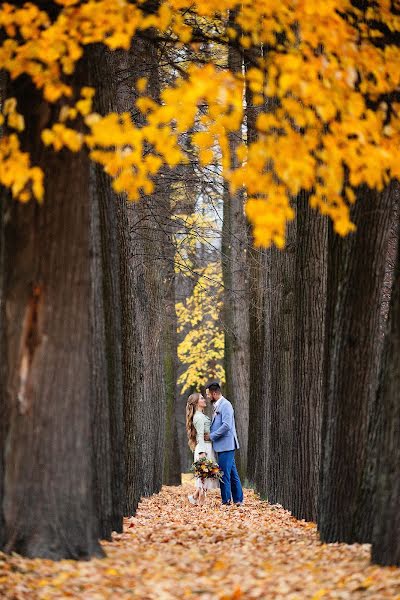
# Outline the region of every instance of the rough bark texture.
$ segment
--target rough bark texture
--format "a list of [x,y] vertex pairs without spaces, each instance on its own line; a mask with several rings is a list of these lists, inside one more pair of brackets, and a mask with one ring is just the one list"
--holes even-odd
[[[376,477],[381,450],[380,445],[380,435],[384,426],[382,420],[384,416],[383,404],[380,399],[378,394],[371,394],[369,399],[366,450],[366,457],[361,477],[360,490],[358,497],[354,529],[354,539],[361,543],[371,541],[371,515],[375,515],[377,498],[376,497]],[[395,268],[399,231],[400,185],[393,181],[391,191],[393,198],[392,220],[389,234],[385,262],[385,272],[383,282],[381,300],[379,308],[379,335],[377,339],[377,359],[376,370],[380,369],[388,313],[393,285],[393,280]]]
[[266,289],[267,261],[267,251],[260,251],[252,248],[249,253],[250,301],[249,321],[250,333],[250,387],[249,410],[249,436],[247,473],[249,481],[255,485],[260,493],[265,496],[266,485],[267,443],[268,420],[266,412],[267,408],[265,389],[265,366],[266,354],[265,347],[266,325],[266,303],[265,299]]
[[[108,396],[109,431],[99,432],[100,437],[109,436],[110,454],[112,509],[112,529],[118,532],[122,531],[122,519],[125,489],[124,480],[125,469],[124,465],[123,384],[121,341],[122,337],[121,322],[120,256],[117,221],[119,213],[117,205],[122,199],[113,191],[109,178],[100,166],[94,165],[94,183],[99,209],[99,219],[101,242],[101,269],[105,342],[101,364],[106,371],[104,375],[107,379],[107,389],[103,390],[103,394]],[[102,114],[106,114],[118,107],[118,91],[115,79],[115,58],[110,51],[101,46],[92,50],[91,73],[93,84],[97,88],[96,103],[96,110]]]
[[135,306],[133,276],[130,261],[131,249],[127,208],[125,199],[121,199],[119,206],[118,230],[120,251],[120,272],[122,307],[122,343],[124,399],[124,440],[125,474],[125,498],[124,515],[134,515],[141,496],[142,484],[142,473],[138,443],[140,428],[140,417],[137,404],[138,399],[136,395],[138,374],[136,368],[136,333],[134,319],[135,314],[134,310]]
[[398,243],[397,255],[392,296],[390,306],[380,376],[380,383],[377,396],[382,412],[381,426],[378,436],[378,446],[379,450],[376,473],[376,489],[375,523],[372,539],[372,561],[382,565],[393,565],[400,566],[400,420],[400,243]]
[[[139,454],[142,477],[141,487],[143,495],[149,495],[160,490],[162,484],[165,432],[165,392],[162,335],[165,318],[165,310],[163,285],[166,266],[162,247],[164,239],[163,222],[165,215],[165,196],[163,192],[164,180],[160,174],[155,181],[155,193],[143,199],[137,204],[130,204],[128,212],[130,235],[132,280],[135,291],[134,310],[136,359],[135,364],[135,407],[140,416],[137,432],[137,450]],[[157,100],[159,92],[158,57],[156,49],[149,42],[137,40],[135,44],[133,73],[135,77],[148,76],[149,80],[148,90],[151,96]],[[140,118],[139,113],[133,118]]]
[[[353,218],[357,226],[357,231],[343,240],[331,232],[329,239],[327,304],[326,361],[326,388],[323,419],[321,480],[318,522],[322,540],[328,542],[344,541],[350,543],[357,539],[357,513],[359,506],[363,470],[367,458],[368,422],[369,412],[377,387],[377,372],[380,344],[379,340],[380,312],[388,236],[391,221],[392,191],[390,187],[381,194],[364,189],[359,191],[359,198],[354,208]],[[364,515],[368,529],[372,533],[372,511],[368,510]]]
[[[232,195],[226,187],[224,195],[224,206],[222,239],[222,251],[224,294],[225,361],[226,377],[226,395],[235,408],[235,416],[240,449],[236,459],[239,471],[242,477],[246,476],[249,417],[249,307],[247,263],[248,236],[246,219],[244,213],[244,194],[240,191]],[[233,72],[242,72],[243,54],[231,46],[228,51],[228,68]],[[232,158],[232,167],[237,168],[236,149],[242,140],[241,131],[230,134],[230,150]],[[234,13],[231,17],[231,24],[234,23]]]
[[[169,211],[165,210],[164,238],[165,236],[164,253],[166,260],[166,272],[164,280],[164,291],[165,317],[163,333],[163,352],[164,374],[166,394],[166,414],[164,467],[163,482],[167,485],[179,485],[181,481],[181,465],[177,425],[177,327],[177,320],[175,308],[175,283],[174,262],[175,248],[172,237],[172,230],[168,225]],[[167,200],[165,208],[169,210],[169,204]]]
[[91,214],[90,218],[91,230],[91,251],[92,255],[91,268],[92,295],[90,304],[91,310],[91,350],[92,390],[91,399],[93,454],[93,498],[98,517],[99,531],[99,537],[103,539],[110,539],[113,528],[112,513],[111,453],[109,411],[108,378],[106,355],[106,337],[104,315],[103,281],[101,243],[101,235],[95,166],[91,164],[91,197],[90,202]]
[[[4,487],[4,442],[6,435],[8,424],[8,407],[5,394],[5,379],[6,373],[4,355],[5,346],[4,333],[5,314],[4,311],[4,275],[5,271],[4,258],[5,247],[4,242],[4,215],[5,191],[2,191],[0,198],[0,548],[3,547],[5,532],[5,527],[3,509]],[[7,79],[4,72],[0,71],[0,101],[2,107],[3,105],[7,83]],[[0,137],[3,133],[2,128],[0,128]]]
[[326,221],[309,208],[307,198],[302,193],[296,201],[296,220],[288,226],[286,247],[282,252],[274,248],[263,252],[251,251],[249,255],[251,304],[250,303],[251,375],[249,461],[250,477],[263,497],[282,504],[301,518],[315,520],[318,492],[320,444],[321,400],[323,378],[324,320],[326,292],[326,272],[327,226]]
[[[120,304],[120,341],[121,347],[117,349],[117,357],[120,352],[123,399],[123,447],[118,451],[123,455],[124,473],[120,480],[124,487],[122,512],[126,515],[134,515],[142,494],[142,476],[141,453],[138,441],[139,440],[141,416],[139,408],[139,399],[137,395],[137,379],[139,375],[137,367],[137,358],[135,300],[135,284],[130,263],[132,250],[128,214],[128,203],[124,195],[109,192],[113,195],[108,199],[114,229],[111,233],[111,239],[118,250],[118,265],[115,255],[114,266],[114,278],[118,275]],[[136,62],[131,52],[119,51],[111,51],[103,49],[103,67],[106,71],[101,83],[104,110],[112,110],[118,112],[131,111],[134,104],[135,96],[134,87]]]
[[[5,444],[3,505],[5,525],[3,549],[7,552],[16,551],[27,556],[62,558],[86,558],[101,553],[97,538],[98,530],[92,500],[91,389],[89,304],[91,296],[90,269],[90,242],[89,163],[85,151],[75,154],[67,152],[54,153],[45,151],[40,143],[40,129],[48,120],[48,109],[39,96],[23,79],[11,85],[10,94],[18,99],[18,104],[25,116],[26,129],[23,136],[23,147],[30,151],[34,162],[44,169],[46,177],[46,201],[41,207],[33,202],[27,205],[11,202],[6,204],[5,259],[6,275],[4,289],[5,315],[5,340],[3,360],[7,365],[6,402],[10,412],[7,430],[0,444]],[[82,71],[78,68],[73,81],[79,85]]]
[[[143,491],[143,474],[139,442],[141,416],[137,385],[138,376],[137,359],[135,299],[135,284],[130,263],[132,253],[127,201],[124,196],[113,193],[110,183],[100,169],[96,167],[96,185],[105,192],[101,194],[102,258],[102,265],[109,277],[103,286],[104,296],[109,298],[105,312],[108,316],[108,337],[114,330],[116,337],[113,341],[113,355],[104,357],[106,361],[105,367],[109,382],[114,380],[116,385],[113,390],[108,383],[107,391],[110,390],[114,417],[118,416],[123,424],[123,431],[117,429],[112,454],[114,461],[119,457],[120,462],[114,465],[114,477],[119,477],[118,485],[114,492],[114,499],[117,503],[124,500],[120,510],[120,514],[130,515],[134,514]],[[136,61],[131,52],[111,51],[99,47],[100,63],[93,75],[96,79],[101,112],[115,111],[120,112],[132,110],[135,98],[134,86]],[[119,366],[120,370],[116,380],[112,370]],[[117,472],[123,464],[124,472]],[[115,304],[115,312],[113,309],[112,298]],[[114,512],[114,520],[119,516]]]
[[290,502],[290,509],[297,518],[315,521],[317,516],[317,507],[319,484],[319,478],[323,384],[323,367],[326,301],[327,251],[327,220],[308,206],[308,198],[301,193],[296,202],[297,237],[296,241],[295,290],[295,362],[293,387],[293,432],[292,447],[293,463],[292,478],[293,496]]
[[164,450],[165,407],[165,393],[163,375],[162,339],[164,306],[162,300],[162,273],[155,256],[160,250],[160,238],[158,226],[153,212],[156,207],[156,199],[153,197],[129,208],[132,251],[131,262],[135,291],[135,317],[137,342],[136,359],[136,396],[138,400],[138,414],[140,414],[140,428],[138,440],[142,473],[142,491],[144,495],[150,495],[161,488]]
[[275,248],[269,249],[268,256],[267,289],[265,297],[267,306],[266,311],[265,345],[266,357],[265,365],[266,373],[265,391],[267,406],[266,414],[268,431],[266,440],[268,445],[266,471],[266,489],[262,490],[270,502],[279,503],[289,508],[292,496],[292,434],[295,351],[295,278],[296,256],[296,223],[292,222],[288,227],[286,247],[281,252]]

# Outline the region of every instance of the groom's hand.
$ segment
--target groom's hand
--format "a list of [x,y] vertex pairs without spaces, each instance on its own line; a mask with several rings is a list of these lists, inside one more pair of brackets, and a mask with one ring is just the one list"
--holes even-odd
[[211,441],[210,435],[209,433],[205,433],[204,436],[205,441]]

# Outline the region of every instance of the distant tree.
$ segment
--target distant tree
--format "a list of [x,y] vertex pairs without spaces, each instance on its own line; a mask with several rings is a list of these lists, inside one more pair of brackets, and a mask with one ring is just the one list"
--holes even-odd
[[222,277],[220,263],[211,263],[199,271],[199,278],[193,290],[192,296],[182,303],[178,303],[176,307],[178,319],[178,331],[186,331],[186,335],[178,347],[178,358],[186,368],[177,382],[182,384],[182,393],[192,388],[198,390],[208,381],[212,380],[225,381],[225,376],[223,367],[224,337],[221,319],[222,301]]

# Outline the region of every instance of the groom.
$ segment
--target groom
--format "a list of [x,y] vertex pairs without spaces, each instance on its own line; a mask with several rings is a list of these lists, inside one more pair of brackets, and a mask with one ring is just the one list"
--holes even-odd
[[209,435],[206,439],[212,441],[214,450],[218,455],[218,462],[220,467],[223,472],[223,477],[221,483],[221,495],[223,504],[231,504],[233,499],[234,504],[241,505],[243,502],[243,492],[241,482],[237,470],[235,462],[235,449],[240,449],[236,432],[234,412],[233,408],[230,402],[222,396],[219,383],[214,382],[209,384],[206,390],[207,397],[213,405],[214,412]]

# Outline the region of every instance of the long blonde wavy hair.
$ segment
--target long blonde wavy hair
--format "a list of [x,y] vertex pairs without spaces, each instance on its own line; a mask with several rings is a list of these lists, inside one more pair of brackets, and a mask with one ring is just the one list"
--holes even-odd
[[196,444],[196,431],[193,424],[193,419],[200,397],[200,393],[194,393],[189,396],[187,401],[186,408],[186,428],[188,439],[188,443],[191,450],[194,451]]

